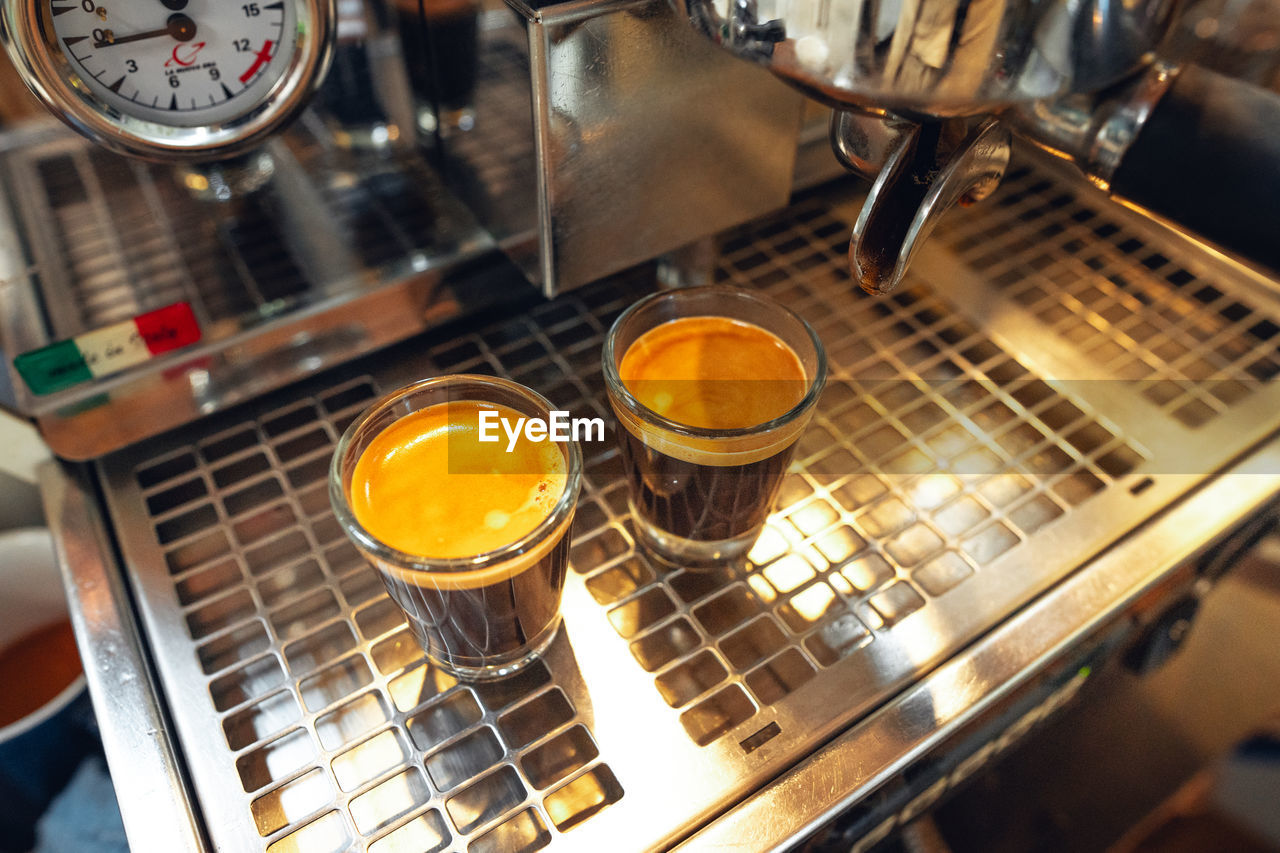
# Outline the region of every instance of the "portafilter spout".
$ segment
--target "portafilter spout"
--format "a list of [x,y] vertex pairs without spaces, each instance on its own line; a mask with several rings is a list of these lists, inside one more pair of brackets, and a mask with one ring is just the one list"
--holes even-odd
[[1084,177],[1115,200],[1207,240],[1245,260],[1280,272],[1280,241],[1276,241],[1276,199],[1280,198],[1280,94],[1194,66],[1178,67],[1160,61],[1101,91],[1011,107],[995,117],[912,122],[862,111],[841,111],[832,118],[832,143],[842,164],[873,182],[852,232],[848,255],[853,276],[868,293],[885,293],[897,286],[939,218],[951,205],[977,202],[994,191],[1010,163],[1011,132],[1075,166]]
[[838,158],[848,168],[873,181],[852,232],[848,253],[851,272],[864,290],[875,295],[890,292],[901,282],[915,254],[936,225],[941,215],[957,203],[964,205],[980,201],[996,189],[1007,168],[1011,153],[1011,133],[993,117],[974,119],[957,118],[913,123],[892,117],[838,110],[831,119],[831,139]]

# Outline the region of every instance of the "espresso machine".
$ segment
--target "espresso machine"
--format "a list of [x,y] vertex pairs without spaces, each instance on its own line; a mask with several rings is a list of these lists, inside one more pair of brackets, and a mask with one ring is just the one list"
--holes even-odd
[[[1244,4],[883,0],[596,0],[477,8],[473,96],[455,110],[420,80],[431,5],[265,4],[235,20],[299,34],[290,51],[266,48],[276,29],[245,30],[248,48],[204,66],[198,0],[171,12],[190,20],[101,34],[110,18],[58,25],[96,5],[5,4],[5,45],[36,91],[65,120],[14,127],[0,136],[0,335],[18,401],[56,455],[41,483],[122,817],[135,848],[177,850],[871,849],[945,799],[1073,699],[1104,666],[1154,667],[1171,654],[1214,581],[1272,528],[1280,473],[1280,307],[1274,243],[1277,105],[1274,49],[1225,51],[1217,40],[1280,27],[1267,15],[1244,28]],[[637,550],[614,444],[588,445],[564,602],[565,625],[541,663],[504,682],[458,683],[429,666],[378,579],[345,541],[327,500],[326,471],[340,433],[379,394],[429,374],[484,373],[514,378],[572,413],[606,416],[599,346],[614,317],[648,290],[723,280],[773,294],[810,321],[828,349],[832,377],[764,534],[744,562],[711,571],[669,570]],[[245,108],[176,121],[159,97],[196,79],[244,79]],[[130,88],[120,45],[159,44],[156,100]],[[74,38],[112,56],[125,80],[53,53]]]

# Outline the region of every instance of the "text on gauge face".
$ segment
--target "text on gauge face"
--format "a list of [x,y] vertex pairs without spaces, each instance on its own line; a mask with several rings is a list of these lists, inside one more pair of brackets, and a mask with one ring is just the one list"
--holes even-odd
[[575,418],[567,411],[551,410],[547,419],[536,417],[519,417],[513,421],[500,415],[497,411],[483,410],[479,414],[478,441],[486,443],[499,442],[504,434],[507,440],[506,452],[512,452],[521,435],[531,442],[549,441],[563,443],[571,441],[578,442],[603,441],[605,429],[604,418]]

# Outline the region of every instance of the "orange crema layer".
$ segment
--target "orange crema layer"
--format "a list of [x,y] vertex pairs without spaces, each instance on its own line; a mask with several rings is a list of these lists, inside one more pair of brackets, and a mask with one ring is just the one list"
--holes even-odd
[[[511,452],[507,452],[508,440],[501,427],[490,431],[501,439],[496,442],[480,442],[479,419],[481,411],[493,411],[514,425],[522,414],[502,405],[473,401],[457,401],[437,404],[399,419],[376,436],[356,463],[349,495],[354,516],[369,533],[393,549],[429,559],[468,558],[502,549],[530,533],[551,514],[567,483],[566,458],[558,443],[529,441],[521,435]],[[514,562],[458,577],[451,585],[472,586],[490,583],[529,567],[531,560],[515,558]]]
[[649,409],[678,424],[707,429],[742,429],[764,424],[792,410],[804,397],[808,384],[803,365],[794,351],[781,338],[756,325],[720,316],[696,316],[669,321],[645,332],[627,350],[619,366],[620,379],[634,397]]

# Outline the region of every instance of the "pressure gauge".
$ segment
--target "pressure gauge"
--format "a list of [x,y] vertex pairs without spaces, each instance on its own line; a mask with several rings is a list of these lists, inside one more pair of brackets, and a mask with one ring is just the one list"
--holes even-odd
[[333,0],[0,0],[0,33],[17,68],[36,95],[70,126],[109,149],[152,159],[213,160],[240,153],[256,146],[298,112],[321,82],[331,56],[335,16]]

